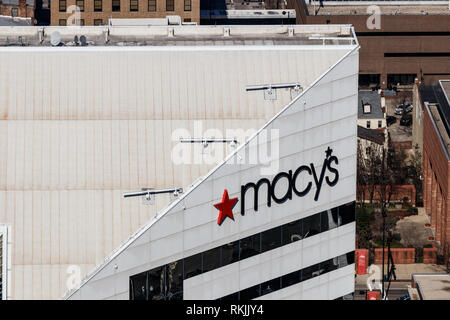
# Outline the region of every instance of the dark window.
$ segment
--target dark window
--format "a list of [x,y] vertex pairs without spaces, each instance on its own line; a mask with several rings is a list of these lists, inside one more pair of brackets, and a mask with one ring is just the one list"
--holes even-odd
[[260,285],[257,285],[240,291],[240,300],[250,300],[260,296]]
[[191,22],[191,18],[186,18],[185,17],[184,22]]
[[382,122],[380,119],[378,122],[378,128],[381,128],[382,126]]
[[138,11],[138,0],[130,0],[130,10],[131,12],[135,12]]
[[344,225],[351,222],[355,221],[355,202],[351,202],[351,203],[346,204],[339,207],[339,213],[341,220],[341,225]]
[[317,264],[303,269],[302,272],[302,281],[305,281],[319,275],[319,264]]
[[192,7],[191,9],[191,0],[184,0],[184,11],[191,11]]
[[286,224],[282,226],[282,236],[283,240],[282,244],[285,245],[296,241],[301,240],[302,228],[302,220],[298,220],[293,222]]
[[120,10],[120,0],[112,0],[112,11],[115,12],[119,12]]
[[325,273],[338,269],[338,260],[337,258],[333,258],[321,263],[320,264],[320,274]]
[[262,247],[261,245],[262,252],[264,252],[277,248],[281,246],[281,226],[279,227],[273,228],[268,230],[261,233],[261,241]]
[[223,266],[239,261],[239,241],[235,241],[222,246],[221,265]]
[[279,278],[274,279],[269,281],[267,281],[261,284],[261,295],[263,295],[268,294],[281,288],[280,280],[282,280]]
[[354,263],[354,251],[346,254],[342,255],[338,257],[337,258],[339,266],[339,268],[341,268]]
[[359,74],[359,86],[363,88],[378,88],[380,85],[380,74]]
[[59,12],[66,12],[67,7],[67,3],[66,0],[59,0]]
[[166,11],[174,11],[174,0],[166,0]]
[[261,252],[260,247],[260,235],[258,232],[258,234],[242,239],[239,241],[240,245],[240,260],[259,254]]
[[295,284],[300,282],[301,278],[301,270],[300,270],[293,272],[286,275],[282,276],[282,287],[284,288]]
[[215,248],[207,251],[203,253],[203,272],[207,272],[216,269],[220,267],[220,260],[221,250],[220,246],[219,248]]
[[98,26],[102,24],[103,23],[102,19],[94,19],[94,26]]
[[80,19],[79,21],[79,25],[82,26],[86,25],[85,24],[85,20],[84,19]]
[[371,121],[366,121],[366,126],[369,130],[370,129],[371,123]]
[[102,0],[94,0],[94,12],[101,12],[102,10]]
[[79,8],[80,12],[84,12],[84,0],[76,0],[76,6]]
[[303,222],[303,227],[302,232],[303,238],[304,238],[315,235],[319,233],[320,233],[320,226],[321,228],[320,221],[320,214],[315,214],[304,219]]
[[11,16],[13,17],[17,17],[18,15],[18,8],[12,8],[11,11]]
[[164,290],[165,284],[165,266],[163,266],[153,269],[148,272],[148,290],[149,300],[164,300],[165,298]]
[[133,300],[146,300],[147,298],[147,272],[145,272],[140,274],[130,277],[130,299]]
[[337,207],[332,209],[321,212],[321,232],[324,232],[335,228],[338,227],[338,211]]
[[388,74],[387,77],[387,84],[388,86],[405,85],[409,85],[414,84],[414,81],[417,75],[415,74]]
[[239,300],[239,292],[238,292],[231,294],[221,298],[218,300]]
[[156,12],[157,8],[157,4],[156,0],[149,0],[148,3],[148,11],[151,12]]
[[166,287],[167,289],[166,296],[168,300],[182,300],[183,296],[183,260],[180,260],[173,263],[168,264],[166,267]]
[[184,280],[202,273],[202,255],[201,253],[185,258],[184,261]]
[[59,19],[59,26],[66,26],[67,22],[66,19]]

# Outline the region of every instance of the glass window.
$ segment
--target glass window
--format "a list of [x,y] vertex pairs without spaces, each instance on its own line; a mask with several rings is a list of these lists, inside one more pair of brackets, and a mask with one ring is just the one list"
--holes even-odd
[[59,0],[59,12],[66,12],[67,6],[66,8],[67,4],[66,0]]
[[102,0],[94,0],[94,12],[101,12],[102,10]]
[[303,238],[304,238],[315,235],[319,233],[320,233],[320,226],[321,228],[320,221],[320,214],[316,214],[303,219],[303,227],[302,232]]
[[102,19],[94,19],[94,26],[98,26],[102,24],[102,22],[103,24]]
[[76,0],[76,6],[79,8],[80,12],[84,12],[84,0]]
[[166,296],[168,300],[182,300],[183,296],[183,259],[175,262],[171,263],[166,266],[166,285],[167,289]]
[[149,0],[148,3],[148,11],[151,12],[156,12],[157,9],[157,5],[156,0]]
[[338,219],[339,217],[337,208],[333,208],[322,212],[321,215],[321,232],[324,232],[335,228],[338,227]]
[[185,258],[184,261],[184,280],[202,273],[202,255],[201,253]]
[[186,18],[185,17],[184,22],[191,22],[191,18]]
[[337,258],[339,266],[339,268],[341,268],[354,263],[354,251],[353,251],[346,254],[342,255]]
[[166,11],[174,11],[174,0],[166,0]]
[[351,203],[346,204],[339,207],[339,215],[341,219],[341,224],[344,225],[351,222],[355,221],[355,202],[351,202]]
[[333,258],[320,263],[320,274],[326,273],[334,270],[338,269],[338,260],[337,258]]
[[59,26],[66,26],[67,22],[66,19],[59,19]]
[[130,0],[130,10],[131,12],[135,12],[138,11],[138,0]]
[[147,272],[146,272],[130,277],[130,300],[146,300],[147,298]]
[[297,271],[296,271],[283,276],[282,277],[282,287],[284,288],[295,284],[300,282],[301,278],[301,270]]
[[256,298],[260,296],[260,285],[257,285],[240,291],[240,300],[250,300]]
[[382,121],[380,120],[378,120],[378,128],[381,128],[382,126]]
[[261,246],[262,252],[264,252],[277,248],[281,246],[281,226],[279,227],[273,228],[268,230],[261,233]]
[[261,284],[261,295],[263,295],[268,294],[281,288],[281,278],[277,278],[269,281],[267,281]]
[[239,241],[235,241],[222,246],[221,265],[223,266],[239,261]]
[[165,298],[164,290],[165,284],[165,266],[163,266],[153,269],[148,272],[148,292],[149,300],[164,300]]
[[282,244],[285,245],[296,241],[301,240],[302,236],[301,234],[302,232],[302,220],[298,220],[293,222],[286,224],[282,226],[282,237],[283,239]]
[[203,272],[207,272],[216,269],[220,267],[220,263],[221,259],[220,258],[221,253],[220,246],[219,248],[215,248],[207,251],[203,253]]
[[302,281],[305,281],[319,275],[319,264],[317,264],[303,269],[302,272]]
[[191,11],[191,0],[184,0],[184,11]]
[[258,234],[242,239],[239,241],[240,245],[240,260],[245,259],[258,254],[261,252],[260,247],[260,235],[258,232]]
[[112,11],[115,12],[119,12],[120,10],[120,0],[112,0]]
[[371,121],[366,121],[366,128],[370,129],[371,125],[370,127],[371,124]]

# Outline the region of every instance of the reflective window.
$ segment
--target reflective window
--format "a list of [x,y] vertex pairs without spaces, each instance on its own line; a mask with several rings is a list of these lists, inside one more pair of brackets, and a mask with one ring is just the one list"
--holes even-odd
[[302,220],[298,220],[291,223],[286,224],[282,226],[282,236],[283,240],[282,243],[283,245],[291,243],[296,241],[301,240],[302,224]]
[[356,221],[355,220],[355,202],[351,202],[351,203],[346,204],[339,207],[339,217],[340,215],[342,225]]
[[120,0],[112,0],[112,11],[115,12],[120,12]]
[[240,291],[240,300],[250,300],[260,296],[260,285],[257,285]]
[[295,284],[301,281],[301,270],[299,270],[294,272],[293,272],[286,275],[282,276],[282,287],[284,288]]
[[261,286],[261,295],[263,295],[268,294],[281,288],[281,283],[280,278],[278,278],[262,283]]
[[101,12],[102,10],[102,0],[94,0],[94,12]]
[[201,253],[185,258],[184,261],[184,278],[187,279],[194,276],[202,273],[202,255]]
[[306,280],[310,279],[319,275],[319,264],[317,264],[303,269],[302,272],[302,281],[306,281]]
[[222,246],[222,256],[221,265],[223,266],[239,261],[239,241],[235,241]]
[[320,274],[325,273],[338,269],[339,267],[337,258],[333,258],[320,263]]
[[308,217],[303,220],[303,228],[302,230],[303,238],[309,237],[317,234],[320,233],[320,214],[316,214]]
[[146,300],[147,298],[147,272],[145,272],[140,274],[130,277],[130,299],[133,300]]
[[166,266],[166,298],[169,300],[182,300],[183,294],[183,259],[175,262],[171,263]]
[[221,266],[220,261],[220,254],[221,248],[219,247],[220,248],[215,248],[207,251],[203,253],[203,272],[207,272],[218,268]]
[[259,233],[257,234],[240,240],[240,258],[241,260],[258,254],[261,252],[260,247],[260,235]]
[[148,273],[148,290],[149,300],[164,300],[165,298],[164,290],[165,284],[165,266],[163,266],[150,270]]
[[338,221],[339,217],[337,207],[332,209],[321,212],[321,232],[324,232],[338,227]]
[[274,249],[281,246],[281,226],[279,227],[273,228],[269,230],[265,231],[261,233],[261,241],[262,247],[261,245],[262,252],[263,252]]

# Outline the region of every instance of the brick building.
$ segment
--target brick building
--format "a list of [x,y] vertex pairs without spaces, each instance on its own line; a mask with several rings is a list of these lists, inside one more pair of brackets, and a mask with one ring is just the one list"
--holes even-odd
[[421,88],[421,99],[427,103],[423,103],[423,192],[424,206],[428,215],[430,216],[431,226],[435,232],[435,238],[438,249],[438,253],[444,255],[448,260],[450,249],[450,190],[449,186],[450,172],[450,139],[449,135],[450,123],[450,80],[445,80],[429,87]]
[[360,45],[360,87],[373,87],[390,88],[399,84],[411,88],[416,77],[423,83],[427,85],[442,78],[450,78],[450,13],[448,1],[434,1],[430,4],[424,5],[427,1],[420,2],[408,1],[409,5],[394,0],[382,2],[386,4],[376,6],[379,10],[379,26],[374,25],[374,12],[368,7],[367,2],[360,1],[329,1],[325,0],[313,2],[306,0],[288,0],[288,7],[296,9],[296,21],[300,24],[352,24],[355,28],[356,35]]
[[200,0],[113,0],[109,1],[97,0],[53,0],[51,7],[51,25],[67,25],[69,17],[75,12],[69,7],[75,5],[80,8],[80,25],[102,25],[107,24],[110,18],[164,18],[170,15],[176,15],[180,16],[183,22],[200,22]]
[[33,22],[34,16],[35,0],[0,0],[0,16],[7,16],[25,18],[30,18]]

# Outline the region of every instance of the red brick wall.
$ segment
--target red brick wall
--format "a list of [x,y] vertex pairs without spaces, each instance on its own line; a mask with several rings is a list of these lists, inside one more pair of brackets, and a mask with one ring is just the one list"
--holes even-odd
[[437,248],[424,248],[423,251],[423,263],[426,264],[436,264],[437,260]]
[[[394,264],[411,264],[415,263],[415,249],[413,248],[391,248],[391,251],[394,262]],[[374,263],[377,264],[382,264],[382,259],[383,249],[381,248],[376,248],[375,251],[375,259]],[[385,264],[387,264],[387,260],[388,254],[387,247],[385,250]]]
[[[407,197],[409,201],[411,201],[413,205],[415,205],[416,191],[414,185],[394,185],[393,188],[393,192],[391,196],[391,201],[403,201],[403,197]],[[358,186],[358,188],[366,189],[365,190],[365,196],[364,196],[366,201],[370,200],[370,196],[369,191],[367,186]],[[380,197],[379,198],[379,193],[377,191],[379,187],[377,185],[375,188],[374,197],[374,201],[378,201]],[[361,201],[359,192],[358,191],[357,196],[359,201]],[[389,185],[387,188],[387,192],[389,192]]]

